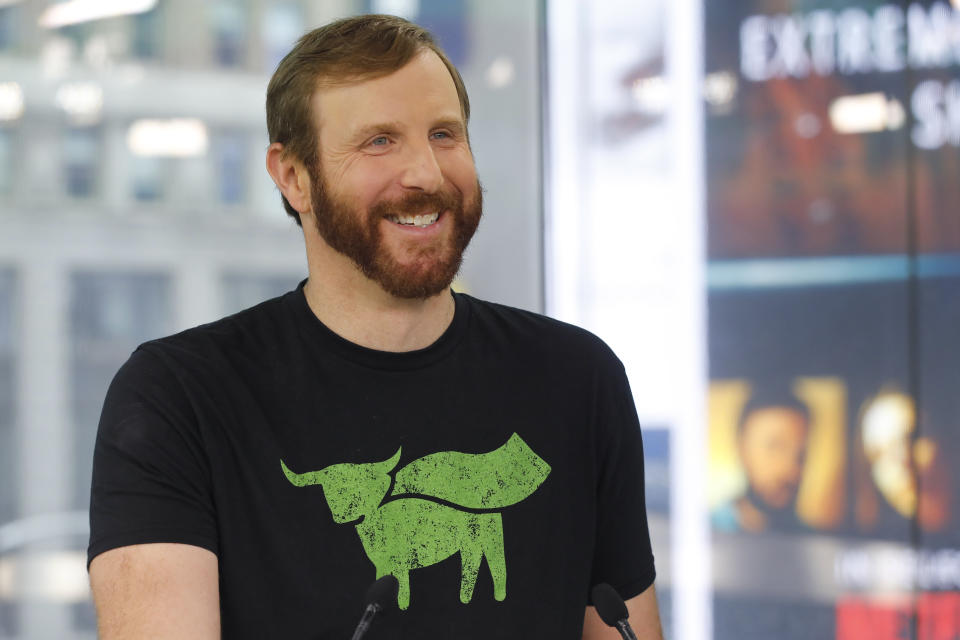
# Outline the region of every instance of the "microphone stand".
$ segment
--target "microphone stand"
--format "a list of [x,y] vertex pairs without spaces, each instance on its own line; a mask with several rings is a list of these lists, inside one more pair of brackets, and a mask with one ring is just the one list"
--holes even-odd
[[366,605],[364,612],[350,640],[361,640],[367,633],[375,617],[379,614],[384,613],[396,606],[399,585],[397,579],[391,575],[386,575],[376,580],[368,589],[364,601]]
[[637,640],[637,638],[631,627],[626,619],[617,621],[616,626],[620,634],[624,640]]
[[361,640],[368,630],[375,616],[381,611],[382,607],[377,603],[372,603],[367,606],[361,619],[352,636],[351,640]]

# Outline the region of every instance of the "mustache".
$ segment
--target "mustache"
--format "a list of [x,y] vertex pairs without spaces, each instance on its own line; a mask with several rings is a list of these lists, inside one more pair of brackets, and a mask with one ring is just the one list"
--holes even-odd
[[393,200],[382,200],[374,204],[369,210],[371,218],[380,218],[392,215],[415,215],[427,212],[441,212],[447,210],[459,210],[462,205],[462,198],[459,193],[448,190],[442,190],[435,193],[414,192]]

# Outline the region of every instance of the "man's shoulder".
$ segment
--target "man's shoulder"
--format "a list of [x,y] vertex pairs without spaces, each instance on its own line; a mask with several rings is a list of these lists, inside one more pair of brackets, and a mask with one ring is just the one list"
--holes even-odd
[[589,360],[595,359],[619,364],[619,360],[612,350],[600,337],[581,327],[543,314],[498,303],[483,300],[464,294],[457,294],[466,296],[471,305],[473,320],[484,330],[502,335],[507,339],[531,349],[541,349],[565,356]]
[[155,352],[194,354],[201,353],[210,348],[215,349],[232,348],[274,337],[276,331],[290,320],[284,308],[285,299],[289,294],[284,295],[264,301],[246,309],[210,322],[189,328],[173,334],[143,343],[140,348]]
[[167,375],[181,371],[193,371],[197,373],[212,368],[216,369],[216,364],[239,357],[253,358],[275,354],[281,340],[285,340],[291,331],[289,324],[289,313],[285,313],[285,294],[217,320],[186,329],[170,335],[150,340],[139,345],[121,370],[133,370],[156,375]]

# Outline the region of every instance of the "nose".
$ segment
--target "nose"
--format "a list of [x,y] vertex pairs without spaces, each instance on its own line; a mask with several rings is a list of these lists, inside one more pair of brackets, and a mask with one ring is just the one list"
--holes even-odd
[[405,188],[419,190],[429,193],[435,193],[442,185],[444,178],[433,149],[429,143],[425,141],[421,143],[408,145],[403,158],[404,165],[401,177],[401,185]]

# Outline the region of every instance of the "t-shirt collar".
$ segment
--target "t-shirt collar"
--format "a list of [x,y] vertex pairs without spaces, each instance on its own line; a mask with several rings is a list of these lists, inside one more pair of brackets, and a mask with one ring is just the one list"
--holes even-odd
[[284,296],[284,303],[294,316],[295,322],[304,340],[359,365],[377,369],[400,370],[421,368],[442,360],[456,348],[469,323],[470,307],[468,296],[450,291],[455,301],[455,309],[454,316],[450,324],[437,340],[425,348],[404,352],[390,352],[373,349],[356,344],[340,336],[321,322],[309,307],[304,291],[304,285],[308,281],[304,278],[295,289]]

